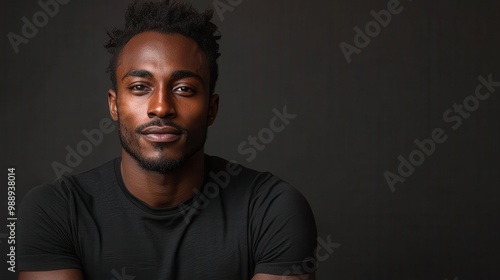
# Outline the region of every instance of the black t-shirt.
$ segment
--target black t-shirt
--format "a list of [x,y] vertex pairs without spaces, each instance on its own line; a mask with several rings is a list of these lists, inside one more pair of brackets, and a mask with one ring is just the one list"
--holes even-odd
[[62,177],[52,184],[39,186],[31,190],[23,199],[18,220],[18,271],[33,271],[80,268],[88,280],[107,279],[190,279],[251,279],[255,273],[286,275],[312,272],[315,266],[316,228],[311,210],[306,200],[296,189],[269,173],[258,172],[213,156],[205,156],[207,167],[205,184],[190,200],[176,207],[159,209],[150,207],[129,193],[123,182],[120,170],[120,158],[79,175]]

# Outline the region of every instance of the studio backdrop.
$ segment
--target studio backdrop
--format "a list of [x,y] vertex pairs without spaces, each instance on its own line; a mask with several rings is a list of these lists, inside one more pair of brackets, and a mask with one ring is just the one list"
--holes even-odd
[[[297,0],[191,0],[197,9],[214,9],[214,20],[221,32],[220,76],[216,89],[220,97],[220,110],[215,124],[209,129],[206,151],[255,169],[274,173],[300,190],[308,200],[315,214],[318,231],[318,279],[500,279],[500,163],[499,107],[500,103],[500,5],[498,1],[366,0],[301,1]],[[110,28],[122,25],[124,12],[129,1],[40,0],[26,1],[4,0],[1,9],[1,163],[0,214],[4,226],[0,227],[1,279],[17,279],[15,218],[24,195],[35,186],[52,181],[62,174],[75,174],[99,165],[119,155],[120,149],[116,125],[108,115],[107,94],[110,83],[106,68],[110,58],[103,46]]]

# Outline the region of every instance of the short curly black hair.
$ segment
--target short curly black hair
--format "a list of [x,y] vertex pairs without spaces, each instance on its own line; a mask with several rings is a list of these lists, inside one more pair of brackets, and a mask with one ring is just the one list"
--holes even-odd
[[109,63],[107,71],[110,75],[112,84],[115,91],[117,86],[116,71],[117,63],[121,52],[126,43],[134,36],[140,33],[148,31],[156,31],[168,34],[180,34],[195,40],[208,59],[210,74],[210,82],[209,89],[211,95],[214,91],[216,82],[218,77],[218,66],[217,59],[220,55],[218,41],[221,37],[217,27],[211,20],[213,15],[213,10],[207,10],[201,13],[196,10],[192,5],[175,1],[164,0],[160,2],[148,2],[140,3],[136,0],[128,6],[125,17],[125,27],[122,29],[114,28],[108,34],[110,38],[105,47],[112,56]]

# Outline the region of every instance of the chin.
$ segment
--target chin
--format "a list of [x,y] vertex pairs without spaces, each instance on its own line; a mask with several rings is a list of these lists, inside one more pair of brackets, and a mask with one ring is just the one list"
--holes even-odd
[[136,158],[139,165],[144,169],[148,171],[153,171],[157,172],[164,173],[176,170],[184,164],[186,158],[170,157],[160,156],[162,157],[152,157]]

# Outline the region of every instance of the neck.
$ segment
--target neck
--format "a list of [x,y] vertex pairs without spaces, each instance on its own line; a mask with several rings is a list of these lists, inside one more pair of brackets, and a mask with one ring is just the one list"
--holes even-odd
[[122,150],[121,172],[123,180],[128,191],[137,198],[153,208],[159,208],[174,207],[189,199],[195,194],[194,190],[199,190],[204,181],[205,173],[204,153],[202,149],[192,156],[181,166],[175,170],[166,173],[162,173],[146,170],[139,166],[138,162],[126,152]]

